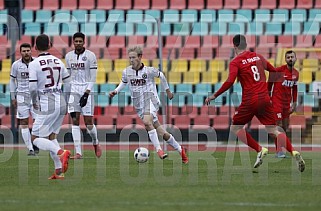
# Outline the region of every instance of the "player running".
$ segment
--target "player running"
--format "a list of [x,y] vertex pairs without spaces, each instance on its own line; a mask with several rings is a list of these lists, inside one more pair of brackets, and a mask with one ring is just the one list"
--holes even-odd
[[242,87],[242,100],[241,104],[235,113],[232,124],[230,128],[233,133],[237,135],[239,139],[258,152],[257,159],[254,165],[254,169],[258,167],[263,163],[263,159],[268,153],[268,149],[259,145],[248,132],[243,129],[243,126],[250,121],[255,115],[261,123],[265,125],[268,133],[273,135],[277,138],[278,143],[282,143],[295,159],[297,163],[299,171],[303,172],[305,168],[305,163],[298,151],[295,151],[289,139],[284,132],[280,132],[277,128],[273,109],[267,87],[266,78],[264,70],[275,72],[275,68],[259,54],[252,52],[246,50],[247,46],[245,35],[235,35],[233,38],[234,49],[237,56],[229,63],[229,75],[227,79],[219,90],[211,96],[205,99],[205,104],[209,104],[211,100],[215,100],[218,96],[230,88],[237,77],[240,82]]
[[182,158],[182,162],[186,164],[188,163],[188,158],[185,151],[172,135],[170,134],[161,126],[157,117],[157,112],[159,108],[160,101],[158,95],[154,79],[157,77],[161,79],[161,82],[165,89],[169,99],[173,99],[173,95],[169,88],[167,81],[163,73],[153,67],[146,67],[141,61],[143,53],[141,48],[137,46],[128,49],[128,53],[131,66],[127,67],[123,72],[121,81],[114,91],[109,92],[109,96],[113,97],[117,94],[128,84],[135,109],[139,117],[142,119],[150,139],[154,146],[158,155],[161,159],[165,159],[168,156],[162,149],[159,142],[158,135],[159,135],[170,145],[177,151],[179,152]]
[[60,130],[66,110],[65,96],[63,95],[61,90],[62,82],[66,82],[63,87],[68,94],[70,91],[70,86],[68,82],[70,81],[70,76],[61,60],[49,54],[48,51],[51,45],[48,35],[43,34],[36,37],[36,49],[38,52],[38,58],[34,59],[29,65],[29,85],[31,98],[34,108],[38,110],[37,115],[32,128],[32,142],[40,149],[50,151],[50,155],[54,162],[55,170],[54,174],[48,179],[64,179],[64,174],[68,168],[68,162],[70,154],[70,151],[61,149],[57,140],[57,135]]

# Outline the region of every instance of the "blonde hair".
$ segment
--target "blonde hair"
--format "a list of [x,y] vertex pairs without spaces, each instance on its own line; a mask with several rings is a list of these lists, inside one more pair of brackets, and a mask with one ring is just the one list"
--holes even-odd
[[142,55],[143,53],[143,51],[141,47],[139,46],[133,46],[128,48],[128,53],[132,52],[136,52],[138,56],[139,55]]

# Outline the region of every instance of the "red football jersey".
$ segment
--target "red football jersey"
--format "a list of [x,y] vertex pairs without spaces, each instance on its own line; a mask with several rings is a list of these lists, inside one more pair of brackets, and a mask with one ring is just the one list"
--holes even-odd
[[229,75],[227,80],[222,86],[215,94],[216,97],[221,94],[232,86],[237,77],[242,87],[242,102],[249,101],[253,100],[253,99],[257,100],[261,97],[268,95],[268,90],[266,80],[265,70],[275,72],[275,68],[262,56],[254,52],[244,51],[233,59],[230,63],[229,68]]
[[292,100],[293,98],[293,102],[297,102],[297,84],[299,77],[299,73],[294,67],[292,71],[288,69],[287,65],[283,65],[283,66],[276,68],[277,72],[277,73],[270,74],[269,79],[269,90],[271,91],[273,85],[272,100],[273,104],[288,106],[289,107]]

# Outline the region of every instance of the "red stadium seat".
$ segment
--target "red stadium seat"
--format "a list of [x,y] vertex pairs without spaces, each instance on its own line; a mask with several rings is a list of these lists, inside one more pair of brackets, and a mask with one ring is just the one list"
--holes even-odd
[[42,9],[47,10],[53,10],[51,11],[56,10],[59,8],[59,0],[43,0],[43,5]]
[[283,0],[279,2],[279,7],[277,8],[282,9],[294,9],[295,7],[295,0]]
[[[118,115],[120,115],[120,107],[116,106],[108,106],[105,108],[105,112],[104,116],[105,115],[104,117],[106,118],[106,116],[113,118],[117,118]],[[105,92],[107,92],[107,90],[102,90]]]
[[90,10],[95,8],[95,0],[79,0],[79,4],[78,9]]
[[312,35],[297,35],[296,38],[296,43],[295,47],[300,47],[305,48],[303,47],[308,47],[308,48],[313,46],[313,39]]
[[321,47],[321,35],[317,35],[316,37],[315,35],[315,40],[314,47],[319,47],[317,48]]
[[212,119],[208,116],[197,116],[195,117],[194,118],[194,125],[191,127],[194,129],[205,129],[209,127],[210,125],[210,119]]
[[89,47],[96,47],[105,48],[106,46],[106,36],[101,36],[97,35],[99,36],[91,36],[90,38]]
[[128,47],[136,45],[142,46],[143,47],[145,43],[144,38],[144,36],[130,36],[128,37],[127,38],[127,44],[126,46]]
[[218,115],[220,116],[216,116],[213,120],[213,128],[216,129],[220,130],[224,130],[228,129],[230,124],[229,123],[229,117],[225,115]]
[[165,39],[165,43],[164,47],[169,48],[181,48],[182,46],[182,38],[181,36],[177,36],[169,35],[171,36],[166,36]]
[[187,59],[187,60],[191,60],[195,58],[195,49],[193,48],[181,48],[179,49],[178,50],[178,58]]
[[278,35],[278,40],[277,47],[279,48],[283,47],[281,48],[290,48],[294,47],[294,37],[290,35],[280,35],[279,37]]
[[119,1],[120,0],[116,1],[115,2],[115,8],[113,9],[124,10],[130,10],[132,7],[131,0],[123,0]]
[[269,35],[262,35],[261,37],[260,35],[258,47],[275,47],[276,43],[275,36],[271,35],[273,36]]
[[224,9],[239,9],[240,7],[240,0],[225,0],[224,3]]
[[269,47],[257,47],[256,49],[255,47],[255,52],[261,55],[265,58],[270,58],[271,56],[271,48]]
[[178,0],[171,0],[170,3],[170,9],[173,9],[182,10],[186,8],[186,1]]
[[258,1],[256,0],[243,0],[242,3],[242,9],[252,9],[250,10],[258,9]]
[[145,59],[152,60],[157,58],[157,48],[144,48],[143,56]]
[[213,48],[211,47],[202,47],[198,49],[197,50],[197,58],[200,59],[209,60],[213,59]]
[[130,127],[130,124],[132,128],[133,126],[133,119],[137,116],[129,115],[118,115],[116,121],[116,125],[117,129],[123,129],[125,127]]
[[188,105],[184,105],[181,109],[181,113],[182,115],[186,115],[190,117],[190,118],[194,118],[194,117],[198,116],[198,108],[195,106]]
[[247,46],[249,48],[254,48],[256,47],[258,42],[258,38],[254,35],[246,35],[245,38],[246,36]]
[[146,43],[146,47],[151,48],[156,48],[160,47],[158,45],[158,36],[147,36]]
[[234,35],[224,35],[226,36],[222,36],[221,39],[221,47],[224,48],[233,48],[233,39]]
[[320,9],[321,7],[321,0],[315,0],[315,3],[314,8],[316,8]]
[[97,5],[96,9],[107,10],[113,9],[114,7],[113,2],[115,1],[111,0],[97,0]]
[[188,129],[190,127],[191,123],[191,118],[187,116],[183,115],[179,115],[173,118],[172,119],[173,124],[174,122],[173,126],[174,125],[179,128],[182,129]]
[[218,10],[223,8],[223,0],[207,0],[206,3],[206,9],[214,9]]
[[199,116],[205,117],[203,116],[208,116],[208,117],[212,118],[216,116],[217,116],[217,108],[213,106],[207,106],[205,105],[201,107],[201,115]]
[[66,10],[73,10],[77,9],[77,0],[61,0],[61,9]]
[[205,6],[204,0],[188,0],[188,9],[194,9],[199,10],[204,9],[204,4]]
[[108,41],[109,43],[108,47],[113,48],[124,48],[125,46],[125,36],[111,36]]
[[146,10],[150,8],[150,0],[134,0],[134,2],[133,9],[144,10]]
[[230,59],[234,57],[233,50],[232,48],[225,47],[221,47],[216,49],[216,53],[215,58],[226,59],[226,60]]
[[39,10],[41,5],[40,2],[40,0],[25,0],[24,3],[24,9],[27,10]]
[[219,47],[219,36],[207,35],[203,36],[202,48],[203,47],[208,47],[215,48]]
[[306,129],[306,119],[304,115],[291,115],[289,121],[289,128],[292,129],[297,128]]
[[22,35],[20,39],[20,41],[19,39],[16,45],[18,50],[20,46],[22,43],[30,43],[28,44],[32,45],[32,37],[27,35]]
[[277,7],[276,0],[269,0],[265,1],[261,1],[260,9],[276,9]]
[[109,117],[110,118],[106,118],[105,116],[98,115],[94,117],[98,118],[97,119],[97,126],[96,124],[97,129],[110,129],[114,128],[114,127],[113,123],[114,119]]
[[113,60],[121,58],[120,50],[122,50],[118,47],[106,47],[108,48],[104,49],[104,53],[103,58],[105,59],[109,59]]
[[185,39],[185,46],[184,44],[183,48],[199,48],[200,46],[200,36],[186,36]]
[[151,0],[151,9],[158,10],[164,10],[168,8],[168,1],[166,0]]
[[313,7],[313,0],[297,0],[297,4],[296,8],[305,9],[312,9]]
[[61,47],[62,48],[66,48],[70,46],[69,43],[69,37],[67,36],[54,36],[52,40],[53,47],[57,48]]
[[3,10],[4,8],[4,0],[0,0],[0,10]]

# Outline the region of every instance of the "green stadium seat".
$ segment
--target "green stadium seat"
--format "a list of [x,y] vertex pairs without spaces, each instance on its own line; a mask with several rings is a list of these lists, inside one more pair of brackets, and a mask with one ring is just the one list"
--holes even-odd
[[100,23],[98,28],[98,35],[107,36],[112,36],[116,34],[116,23],[112,22],[106,22],[104,23]]
[[210,35],[226,35],[227,33],[227,23],[221,22],[214,22],[211,24]]
[[44,23],[44,33],[50,36],[56,36],[60,35],[60,24],[55,22],[51,22],[47,23]]
[[144,13],[145,13],[144,20],[146,22],[156,22],[157,19],[161,20],[160,19],[161,15],[160,10],[145,10]]
[[136,26],[136,35],[147,36],[153,35],[153,23],[145,22],[141,23],[137,23]]
[[285,24],[285,28],[283,34],[286,35],[297,35],[301,34],[301,23],[297,22],[288,22],[286,23]]
[[221,22],[233,22],[234,20],[234,14],[233,10],[227,9],[221,9],[223,10],[219,10],[218,13],[218,21]]
[[261,22],[252,22],[248,24],[247,29],[247,35],[262,35],[263,33],[263,23]]
[[105,10],[93,9],[95,10],[90,10],[89,13],[89,22],[96,23],[102,23],[106,22],[106,12]]
[[45,23],[52,22],[52,11],[48,10],[38,10],[37,9],[36,14],[35,22],[41,23]]
[[41,34],[41,30],[40,23],[25,23],[24,26],[24,35],[35,36],[39,36],[37,35]]
[[98,98],[97,101],[98,99],[97,105],[101,107],[107,107],[109,104],[109,96],[105,94],[99,94],[97,98]]
[[125,20],[124,10],[109,10],[108,15],[108,20],[106,21],[111,22],[124,22]]
[[165,10],[163,13],[163,22],[166,23],[178,23],[179,21],[179,11],[177,10]]
[[[161,29],[161,35],[164,36],[168,36],[172,34],[171,31],[171,24],[169,23],[161,23],[160,27]],[[157,35],[157,26],[158,25],[154,24],[154,34]]]
[[22,10],[21,13],[21,19],[22,23],[29,23],[34,21],[33,15],[33,11],[31,10]]
[[3,10],[0,10],[0,23],[2,23],[6,24],[8,19],[8,14],[7,9]]
[[191,84],[177,84],[176,87],[176,93],[179,92],[192,93],[193,87]]
[[52,21],[56,22],[61,23],[69,22],[71,18],[71,15],[69,10],[57,10],[55,11],[54,12],[53,18],[54,20]]
[[228,26],[228,33],[226,34],[230,35],[243,34],[245,34],[245,24],[240,22],[236,23],[229,23]]
[[235,20],[235,22],[252,22],[253,17],[252,16],[252,10],[244,9],[239,9],[238,11],[237,9]]
[[307,19],[307,14],[305,9],[292,9],[291,12],[291,17],[290,21],[295,22],[305,22]]
[[79,24],[76,22],[69,22],[65,23],[62,23],[62,26],[61,35],[65,35],[72,36],[74,33],[79,31]]
[[254,20],[252,21],[257,22],[269,22],[270,20],[270,10],[264,9],[257,9],[256,11],[255,9],[254,16]]
[[79,10],[73,10],[72,12],[72,16],[73,16],[71,21],[73,22],[84,23],[88,21],[88,15],[87,10],[81,10],[77,9]]
[[117,29],[117,35],[120,36],[129,36],[134,35],[134,24],[132,23],[122,22],[118,22],[120,23],[116,23]]
[[201,10],[200,13],[200,22],[207,22],[209,23],[216,22],[216,12],[215,10],[203,9],[205,10]]
[[212,84],[208,84],[200,83],[198,84],[196,84],[195,87],[195,94],[201,94],[205,96],[207,96],[209,92],[211,94],[213,93]]
[[278,35],[282,34],[282,24],[280,23],[266,23],[266,29],[265,34],[268,35]]
[[192,25],[192,30],[191,34],[194,35],[198,35],[203,36],[208,35],[209,29],[209,24],[205,22],[206,23],[202,22],[197,22]]
[[126,16],[126,20],[127,24],[128,22],[139,23],[143,22],[143,11],[141,10],[128,10]]
[[80,28],[81,32],[82,32],[87,36],[96,36],[97,34],[97,32],[96,23],[90,23],[86,22],[88,23],[82,23],[80,24]]
[[283,9],[274,9],[272,13],[272,20],[270,21],[280,23],[284,23],[288,21],[289,21],[289,10]]
[[190,24],[186,23],[174,23],[173,26],[173,33],[171,34],[175,35],[186,36],[190,34]]
[[115,84],[109,84],[108,83],[100,85],[100,93],[105,93],[107,94],[111,91],[115,90],[116,86]]
[[181,13],[181,22],[186,22],[193,23],[198,21],[198,14],[197,10],[182,10]]
[[10,97],[10,93],[0,93],[0,105],[3,105],[5,107],[10,107],[11,98]]
[[307,21],[309,22],[304,22],[303,29],[303,34],[312,35],[318,35],[320,30],[320,23],[317,21]]
[[321,22],[321,9],[310,9],[309,12],[309,16],[308,21],[313,22],[311,21]]

